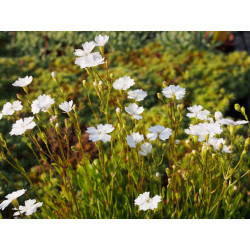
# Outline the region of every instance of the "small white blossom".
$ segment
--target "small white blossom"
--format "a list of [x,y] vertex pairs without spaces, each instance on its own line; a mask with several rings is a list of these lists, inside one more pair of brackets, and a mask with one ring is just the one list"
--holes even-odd
[[14,114],[15,111],[19,111],[22,110],[23,107],[20,101],[15,101],[11,104],[12,103],[8,102],[3,106],[2,115],[10,115]]
[[31,104],[33,114],[35,114],[39,112],[40,112],[40,110],[44,112],[48,112],[47,111],[51,106],[52,105],[55,103],[54,99],[47,95],[43,94],[44,95],[40,95],[36,100],[32,102],[32,106]]
[[136,101],[141,101],[145,98],[146,98],[148,94],[146,94],[148,93],[140,89],[135,89],[137,90],[129,91],[128,92],[128,98],[130,99],[134,99]]
[[95,37],[95,42],[96,46],[98,46],[102,47],[108,42],[109,38],[109,36],[105,35],[104,36],[100,35],[99,35]]
[[156,178],[160,177],[160,173],[158,172],[156,172]]
[[161,196],[157,195],[152,198],[149,197],[150,193],[151,192],[146,192],[144,193],[139,195],[137,199],[135,199],[134,204],[139,206],[139,210],[141,210],[145,211],[149,209],[153,210],[157,208],[158,206],[158,204],[161,200]]
[[205,120],[210,113],[208,110],[206,110],[202,111],[203,107],[200,105],[195,105],[191,107],[186,108],[188,109],[188,110],[192,112],[193,113],[187,113],[187,116],[191,118],[193,117],[197,117],[196,118],[201,120]]
[[80,66],[82,68],[88,68],[97,66],[101,64],[104,64],[104,59],[99,52],[95,52],[78,58],[76,58],[75,63],[76,64]]
[[237,186],[234,186],[233,189],[236,190],[237,190]]
[[219,119],[218,122],[219,123],[222,125],[227,125],[234,126],[241,125],[249,123],[250,122],[245,120],[237,121],[236,122],[230,119],[226,119],[222,118],[224,119]]
[[180,140],[176,139],[175,141],[175,145],[176,143],[177,145],[180,144]]
[[121,111],[121,110],[118,106],[116,109],[116,113],[120,113]]
[[167,98],[171,98],[175,97],[177,101],[178,100],[179,100],[183,98],[185,94],[186,91],[185,88],[180,87],[179,85],[175,86],[176,85],[172,85],[165,87],[162,92],[164,93],[162,94]]
[[19,87],[24,87],[28,85],[32,82],[33,78],[32,76],[27,76],[24,78],[18,78],[18,80],[17,80],[11,85]]
[[160,139],[166,141],[164,140],[169,139],[170,135],[172,134],[172,130],[168,128],[164,128],[166,127],[159,125],[155,125],[157,126],[153,126],[148,129],[148,130],[153,133],[149,133],[148,132],[147,137],[150,141],[156,140],[155,139],[159,136]]
[[82,44],[83,50],[79,49],[76,49],[74,53],[75,56],[77,56],[81,57],[89,55],[92,51],[96,45],[93,41],[89,42],[86,42]]
[[142,107],[137,107],[139,106],[135,103],[130,104],[132,103],[130,103],[128,107],[125,107],[125,111],[132,116],[133,116],[134,119],[138,120],[142,119],[142,116],[138,115],[141,114],[144,110],[144,108]]
[[217,113],[216,111],[214,115],[215,119],[215,120],[219,120],[223,118],[223,116],[221,112],[220,111],[217,111]]
[[143,156],[146,156],[152,152],[152,147],[151,143],[145,142],[147,143],[143,143],[141,146],[141,150],[139,150],[139,154]]
[[118,90],[126,90],[128,89],[135,84],[134,80],[132,79],[128,76],[123,76],[125,77],[122,77],[116,80],[113,84],[113,88],[114,88]]
[[6,198],[7,198],[7,199],[3,201],[0,205],[0,209],[4,210],[12,201],[16,199],[22,195],[26,192],[26,189],[21,189],[23,190],[18,190],[11,193],[4,197]]
[[22,118],[18,120],[12,125],[12,129],[10,133],[8,133],[12,136],[13,135],[22,135],[26,130],[33,129],[36,125],[34,121],[32,121],[34,117],[29,117],[22,119]]
[[[37,211],[37,208],[41,207],[43,203],[43,202],[36,203],[36,199],[31,200],[31,199],[25,201],[25,206],[21,206],[20,204],[19,208],[19,211],[15,212],[14,215],[15,216],[25,213],[26,216],[31,215]],[[17,208],[14,208],[14,210],[18,210]]]
[[144,136],[139,134],[138,132],[135,133],[134,131],[131,135],[127,135],[126,139],[129,146],[133,148],[136,148],[136,145],[141,142],[144,138]]
[[114,130],[114,127],[112,125],[108,124],[102,125],[104,124],[101,124],[97,125],[97,130],[95,127],[91,127],[87,128],[86,132],[90,134],[89,136],[89,140],[94,141],[92,142],[101,141],[106,142],[111,141],[111,136],[107,134],[110,133]]
[[72,111],[72,109],[76,106],[74,105],[73,104],[73,100],[72,100],[68,102],[66,101],[64,102],[59,105],[59,108],[65,112],[63,113],[70,113],[68,112]]

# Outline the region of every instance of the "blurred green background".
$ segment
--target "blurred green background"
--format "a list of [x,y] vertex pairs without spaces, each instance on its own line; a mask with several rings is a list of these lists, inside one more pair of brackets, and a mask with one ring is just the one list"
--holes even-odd
[[[109,41],[105,47],[105,52],[109,62],[109,67],[115,78],[128,75],[135,79],[136,87],[147,91],[149,95],[142,104],[153,114],[160,114],[157,105],[158,101],[156,93],[162,91],[162,84],[164,80],[168,84],[178,84],[187,89],[187,94],[184,102],[186,107],[195,104],[200,104],[212,112],[220,110],[227,116],[239,118],[233,109],[233,105],[237,102],[245,106],[249,115],[250,77],[250,58],[248,54],[247,39],[241,42],[242,33],[234,32],[111,32],[19,32],[0,32],[0,111],[6,102],[16,100],[16,94],[23,91],[11,85],[18,77],[33,76],[33,81],[29,88],[31,92],[31,97],[35,99],[39,95],[53,93],[57,87],[51,76],[52,71],[56,72],[59,81],[69,99],[73,99],[79,109],[82,124],[89,124],[93,118],[91,112],[86,103],[86,96],[81,83],[84,79],[91,81],[83,69],[74,64],[75,57],[73,53],[75,49],[81,48],[83,42],[93,40],[97,34],[109,35]],[[36,164],[35,160],[30,155],[29,149],[24,146],[21,138],[8,136],[11,126],[11,122],[7,116],[0,121],[0,131],[12,147],[13,151],[27,169]],[[0,159],[0,175],[5,175],[17,185],[23,186],[24,179],[9,166]],[[0,201],[8,193],[13,191],[13,187],[7,182],[0,178]],[[105,74],[104,70],[100,70],[101,74]]]

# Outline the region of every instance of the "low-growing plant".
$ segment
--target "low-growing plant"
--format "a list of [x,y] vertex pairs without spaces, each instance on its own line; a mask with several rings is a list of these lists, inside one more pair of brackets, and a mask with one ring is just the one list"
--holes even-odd
[[[56,73],[52,72],[52,78],[56,87],[54,93],[40,95],[35,99],[31,97],[29,89],[33,80],[32,76],[21,77],[13,83],[14,87],[23,87],[23,92],[17,95],[19,100],[5,103],[1,115],[2,120],[7,116],[12,122],[12,127],[9,132],[10,136],[22,136],[24,142],[34,155],[37,165],[28,172],[9,146],[8,135],[2,134],[0,139],[1,159],[5,161],[23,176],[28,181],[24,187],[10,182],[17,191],[7,195],[5,200],[0,204],[0,209],[4,209],[12,204],[14,208],[14,216],[28,218],[245,218],[249,217],[247,186],[249,174],[249,150],[250,138],[246,139],[240,132],[241,126],[249,122],[244,108],[236,104],[235,109],[241,113],[245,120],[235,121],[224,117],[218,109],[215,113],[203,109],[202,105],[192,105],[186,109],[184,103],[186,92],[185,88],[169,82],[162,82],[163,88],[161,92],[139,89],[130,90],[137,84],[132,76],[114,74],[109,67],[109,61],[104,52],[104,47],[110,37],[100,35],[95,37],[95,41],[85,42],[82,49],[75,49],[75,64],[86,71],[89,77],[82,80],[82,86],[85,92],[82,96],[86,106],[93,112],[93,118],[87,130],[81,122],[78,108],[58,80]],[[155,96],[160,104],[149,112],[141,103],[147,100],[148,95]],[[17,198],[27,196],[23,206],[18,203]],[[184,120],[191,119],[192,124],[188,127]],[[3,181],[11,182],[7,177],[1,174]],[[100,52],[92,52],[97,46]]]

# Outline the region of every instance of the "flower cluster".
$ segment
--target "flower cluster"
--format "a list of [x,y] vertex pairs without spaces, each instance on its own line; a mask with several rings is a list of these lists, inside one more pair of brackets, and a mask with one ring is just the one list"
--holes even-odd
[[86,42],[82,44],[83,50],[81,49],[76,49],[74,53],[75,56],[78,56],[75,61],[75,64],[79,65],[82,68],[88,68],[97,66],[101,64],[104,64],[104,59],[100,53],[98,52],[92,52],[95,47],[96,46],[103,47],[107,42],[109,38],[108,36],[102,36],[100,35],[95,37],[95,41],[87,42]]
[[0,209],[3,210],[10,204],[13,203],[13,205],[16,207],[12,209],[18,211],[14,213],[14,216],[21,215],[19,214],[25,213],[25,215],[31,215],[36,212],[38,207],[41,207],[43,203],[41,202],[40,202],[36,204],[36,200],[26,200],[25,202],[25,206],[18,206],[17,198],[23,195],[27,190],[25,189],[20,189],[22,190],[18,190],[11,193],[4,197],[7,199],[3,201],[0,205]]
[[220,146],[221,147],[221,151],[225,153],[231,153],[231,151],[229,147],[225,145],[225,140],[222,138],[217,138],[216,136],[221,134],[223,131],[222,125],[236,126],[237,125],[247,124],[249,122],[244,120],[242,121],[238,121],[236,122],[230,119],[225,119],[220,111],[215,112],[214,117],[215,121],[211,117],[207,117],[210,115],[210,112],[206,110],[202,111],[203,107],[200,105],[196,105],[192,107],[190,107],[187,109],[193,113],[188,113],[187,116],[191,118],[194,117],[201,120],[207,120],[203,123],[200,123],[196,125],[191,124],[189,128],[190,129],[185,129],[185,133],[186,133],[193,136],[198,136],[198,141],[203,142],[201,141],[205,141],[205,136],[208,136],[208,141],[203,143],[203,146],[211,145],[216,150],[220,150]]

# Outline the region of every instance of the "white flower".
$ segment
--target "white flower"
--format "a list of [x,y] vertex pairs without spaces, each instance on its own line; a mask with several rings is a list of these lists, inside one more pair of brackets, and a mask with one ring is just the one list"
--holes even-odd
[[120,113],[121,111],[121,110],[118,106],[116,109],[116,113]]
[[209,137],[212,137],[217,134],[221,134],[223,130],[220,125],[220,124],[216,122],[217,123],[200,123],[197,125],[195,125],[191,124],[189,128],[190,129],[185,129],[185,133],[195,136],[199,136],[199,141],[201,141],[205,140],[205,135],[209,135]]
[[201,120],[205,120],[210,113],[208,110],[206,110],[202,111],[203,107],[200,105],[195,105],[191,107],[186,108],[188,109],[188,110],[192,112],[193,113],[187,113],[187,116],[191,118],[192,117],[196,117],[196,118]]
[[223,144],[223,145],[222,152],[229,153],[231,153],[231,151],[229,147],[225,145],[224,144],[225,144],[225,140],[222,138],[217,138],[211,137],[210,139],[209,137],[208,144],[212,146],[213,146],[215,150],[219,150],[221,143]]
[[[36,199],[31,200],[31,199],[25,201],[25,206],[21,206],[20,204],[19,209],[19,211],[15,212],[14,215],[15,216],[19,215],[23,213],[25,213],[25,215],[31,215],[37,211],[37,208],[42,206],[43,202],[36,203]],[[14,208],[14,210],[17,210],[17,208]]]
[[86,132],[90,134],[89,136],[89,140],[94,141],[92,142],[101,141],[106,142],[111,141],[111,136],[107,134],[110,133],[114,130],[114,127],[112,125],[108,124],[102,125],[104,124],[101,124],[97,125],[97,130],[95,127],[91,127],[87,128]]
[[217,111],[217,113],[216,111],[214,115],[215,119],[215,120],[219,120],[223,118],[223,116],[221,112],[220,111]]
[[137,199],[135,199],[134,204],[139,206],[139,210],[141,210],[145,211],[149,209],[153,210],[157,208],[158,206],[158,204],[161,200],[161,196],[157,195],[152,198],[149,197],[150,192],[146,192],[144,193],[139,195]]
[[141,142],[144,138],[144,136],[139,134],[138,132],[135,133],[134,131],[131,135],[127,135],[126,139],[129,146],[133,148],[136,148],[136,145]]
[[72,100],[68,102],[66,101],[64,102],[59,105],[59,108],[65,112],[65,113],[69,113],[75,106],[74,104],[73,106],[73,100]]
[[158,172],[156,172],[156,178],[160,177],[160,173]]
[[140,89],[135,89],[137,90],[129,91],[128,92],[128,98],[131,99],[135,99],[136,101],[140,101],[147,97],[147,92],[144,91]]
[[145,142],[147,143],[143,143],[141,146],[141,150],[139,150],[139,154],[143,156],[146,156],[151,153],[152,149],[152,147],[151,143]]
[[83,50],[79,49],[76,49],[74,53],[75,56],[77,56],[81,57],[89,55],[92,51],[96,45],[93,41],[89,42],[86,42],[82,44]]
[[134,119],[138,120],[142,119],[142,116],[138,115],[141,114],[144,110],[144,108],[142,107],[137,107],[139,106],[135,103],[131,104],[131,102],[128,107],[125,107],[125,111],[129,114],[133,116]]
[[76,64],[80,66],[82,68],[88,68],[97,66],[101,64],[104,64],[104,59],[99,52],[93,52],[95,53],[88,54],[88,55],[77,58],[76,57],[75,64]]
[[10,133],[8,133],[12,136],[13,135],[22,135],[25,131],[29,129],[33,129],[36,125],[34,121],[32,121],[34,117],[29,117],[22,119],[22,118],[18,120],[12,125],[12,129]]
[[175,141],[175,145],[176,143],[177,145],[180,144],[180,140],[176,139]]
[[237,121],[236,122],[230,119],[226,119],[222,118],[224,119],[219,119],[218,122],[219,123],[222,125],[229,125],[234,126],[241,125],[249,123],[249,122],[245,120]]
[[44,112],[48,112],[47,111],[51,106],[52,105],[55,103],[54,99],[47,95],[43,94],[44,95],[40,95],[36,100],[32,102],[32,106],[31,104],[33,114],[35,114],[39,112],[40,112],[40,110]]
[[109,38],[109,36],[105,35],[104,36],[100,35],[99,35],[95,37],[95,42],[96,46],[98,46],[102,47],[108,42]]
[[149,133],[148,132],[147,137],[150,141],[152,141],[154,140],[158,137],[158,135],[161,140],[165,140],[169,138],[172,133],[172,130],[168,128],[164,128],[166,127],[159,125],[155,125],[157,126],[153,126],[148,129],[148,130],[153,133]]
[[19,197],[25,193],[26,189],[21,189],[23,190],[18,190],[9,194],[6,196],[4,197],[7,198],[7,199],[3,201],[0,205],[0,209],[4,210],[11,202]]
[[179,85],[175,86],[176,85],[171,85],[169,86],[164,88],[162,92],[163,92],[163,95],[167,98],[173,98],[175,96],[176,99],[179,100],[183,98],[185,94],[186,91],[185,88],[180,87]]
[[18,78],[18,80],[17,80],[12,84],[13,86],[24,87],[28,85],[32,82],[33,78],[32,76],[27,76],[24,78]]
[[20,101],[15,101],[11,104],[12,103],[8,102],[3,106],[2,115],[10,115],[14,114],[15,111],[20,111],[23,107]]
[[116,80],[113,84],[113,88],[114,88],[118,90],[126,90],[128,89],[135,84],[134,80],[132,79],[128,76],[123,76],[125,77],[122,77]]

